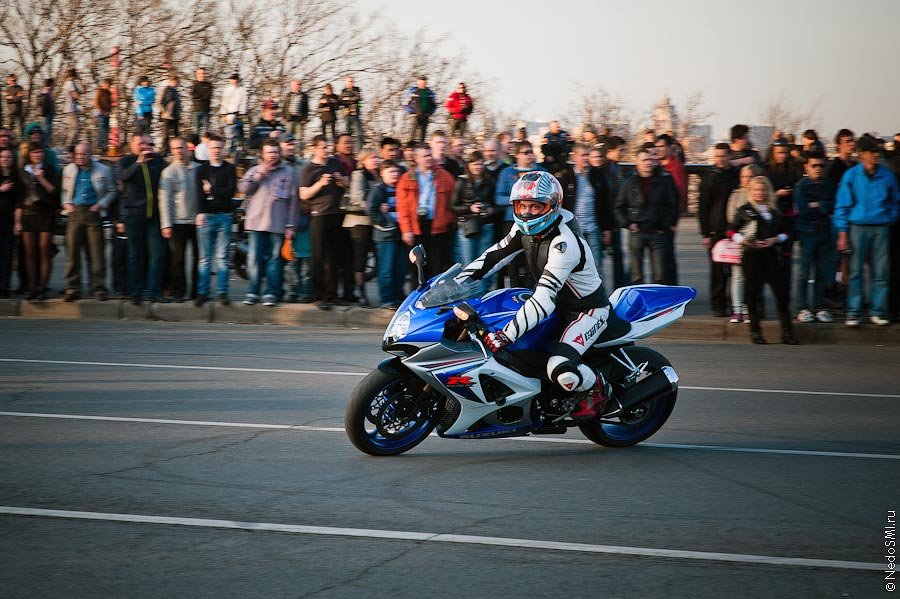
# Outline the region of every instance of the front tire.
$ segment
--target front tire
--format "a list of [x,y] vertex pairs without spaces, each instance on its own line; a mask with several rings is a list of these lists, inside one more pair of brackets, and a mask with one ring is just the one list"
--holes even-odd
[[[589,439],[597,444],[609,447],[629,447],[642,442],[657,432],[665,423],[673,411],[677,397],[677,390],[629,410],[621,419],[621,423],[600,422],[591,422],[579,425],[581,432]],[[637,365],[647,362],[647,372],[656,372],[664,366],[671,366],[670,362],[662,355],[650,348],[633,346],[624,348],[630,359]],[[614,360],[610,360],[602,365],[601,369],[615,388],[627,373],[626,369]]]
[[354,390],[345,412],[345,430],[352,444],[362,452],[375,456],[398,455],[418,445],[432,432],[439,420],[442,407],[441,397],[433,391],[426,388],[424,382],[411,375],[384,372],[377,369],[365,377]]

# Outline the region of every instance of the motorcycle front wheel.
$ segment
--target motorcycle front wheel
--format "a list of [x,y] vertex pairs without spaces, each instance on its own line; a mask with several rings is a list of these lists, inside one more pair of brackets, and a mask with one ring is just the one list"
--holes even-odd
[[427,388],[424,382],[414,376],[388,373],[377,370],[367,375],[354,390],[345,412],[345,430],[352,444],[362,452],[375,456],[398,455],[418,445],[433,431],[439,421],[443,403],[440,395]]
[[[591,422],[579,425],[581,432],[589,439],[597,444],[609,447],[627,447],[635,445],[645,440],[657,432],[665,423],[673,411],[677,397],[677,390],[631,409],[616,422]],[[647,363],[646,371],[652,373],[659,370],[664,366],[671,366],[670,362],[662,355],[648,347],[632,346],[623,349],[635,364]],[[627,373],[626,369],[616,362],[608,362],[600,367],[605,373],[609,381],[614,384],[621,381]]]

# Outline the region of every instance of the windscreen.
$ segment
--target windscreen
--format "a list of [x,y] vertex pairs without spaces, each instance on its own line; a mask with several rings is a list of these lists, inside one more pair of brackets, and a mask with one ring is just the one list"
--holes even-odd
[[462,269],[462,265],[457,263],[434,280],[429,289],[423,293],[418,302],[424,308],[432,308],[459,302],[479,295],[481,288],[480,282],[467,278],[461,284],[454,279]]

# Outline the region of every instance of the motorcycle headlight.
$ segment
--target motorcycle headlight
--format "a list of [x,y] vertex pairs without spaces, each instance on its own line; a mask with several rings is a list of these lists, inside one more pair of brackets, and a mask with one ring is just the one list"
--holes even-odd
[[395,316],[387,330],[385,336],[385,340],[392,342],[397,341],[405,337],[409,330],[411,319],[411,314],[407,311]]

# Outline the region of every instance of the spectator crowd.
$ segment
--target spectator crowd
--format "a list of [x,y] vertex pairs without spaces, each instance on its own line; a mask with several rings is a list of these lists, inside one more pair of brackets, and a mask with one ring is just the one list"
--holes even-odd
[[[310,302],[327,311],[337,304],[398,308],[410,283],[409,247],[425,245],[429,277],[459,261],[467,263],[506,235],[513,221],[507,197],[521,174],[539,169],[556,175],[564,189],[563,206],[576,215],[608,290],[634,283],[679,284],[675,233],[688,204],[688,175],[681,143],[669,133],[643,132],[643,140],[629,140],[586,125],[578,141],[554,120],[536,148],[524,130],[474,140],[467,123],[476,105],[462,82],[446,98],[447,125],[434,122],[439,100],[423,74],[406,92],[402,107],[409,117],[404,141],[391,136],[365,140],[363,92],[349,76],[338,94],[329,83],[316,103],[296,78],[283,98],[263,101],[258,122],[248,125],[248,94],[236,72],[217,95],[200,68],[183,99],[179,77],[172,75],[161,93],[143,76],[133,92],[134,127],[126,155],[113,161],[103,157],[110,149],[110,118],[115,100],[108,79],[93,93],[94,139],[85,134],[83,105],[89,96],[72,69],[62,87],[66,148],[58,154],[52,146],[57,107],[47,80],[38,105],[43,121],[27,124],[15,75],[7,76],[4,128],[0,129],[0,297],[10,297],[13,266],[17,264],[19,291],[30,301],[46,300],[60,214],[65,216],[66,285],[63,301],[83,298],[82,261],[87,258],[90,294],[103,301],[113,296],[133,303],[181,301],[229,303],[229,271],[234,262],[236,228],[246,235],[246,274],[250,285],[242,303]],[[777,131],[764,155],[751,146],[748,126],[735,125],[728,141],[716,144],[699,190],[699,230],[710,260],[709,295],[713,314],[750,325],[752,341],[763,344],[764,284],[772,289],[785,343],[794,343],[792,323],[832,322],[833,312],[844,311],[846,326],[858,327],[864,317],[882,327],[900,314],[900,190],[896,172],[900,139],[888,150],[881,139],[843,129],[835,135],[832,155],[814,130],[805,131],[799,143]],[[534,273],[519,259],[482,288],[534,285]],[[114,225],[109,252],[103,225],[106,218]],[[189,104],[191,132],[180,131]],[[377,280],[377,297],[370,297],[365,283]],[[321,128],[311,129],[311,112],[316,112]],[[213,97],[218,95],[218,119],[213,119]],[[720,258],[726,246],[732,258]]]

